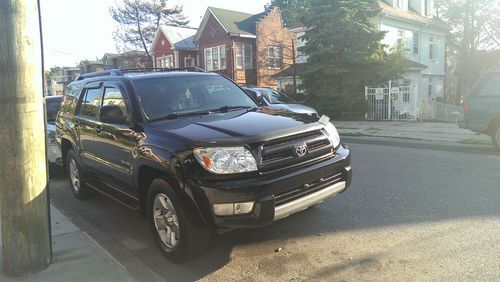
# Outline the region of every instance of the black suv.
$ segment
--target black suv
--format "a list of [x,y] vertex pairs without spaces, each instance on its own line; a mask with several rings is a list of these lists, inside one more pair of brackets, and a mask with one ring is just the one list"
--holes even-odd
[[204,251],[209,245],[212,234],[238,228],[264,226],[314,205],[346,189],[351,181],[350,150],[340,143],[339,134],[326,116],[321,118],[262,108],[231,80],[214,73],[177,70],[114,70],[83,75],[70,84],[57,119],[57,138],[60,145],[73,192],[78,199],[86,199],[93,189],[141,212],[148,218],[154,238],[163,254],[174,261],[182,260]]

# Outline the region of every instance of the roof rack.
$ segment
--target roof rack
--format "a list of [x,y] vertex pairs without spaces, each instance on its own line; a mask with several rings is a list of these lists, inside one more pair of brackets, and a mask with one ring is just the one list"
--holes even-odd
[[181,71],[202,72],[206,72],[205,70],[199,67],[193,67],[177,68],[141,68],[119,69],[115,69],[84,74],[80,75],[75,78],[75,81],[77,81],[89,78],[104,76],[124,76],[125,73],[137,73],[160,72],[166,72]]

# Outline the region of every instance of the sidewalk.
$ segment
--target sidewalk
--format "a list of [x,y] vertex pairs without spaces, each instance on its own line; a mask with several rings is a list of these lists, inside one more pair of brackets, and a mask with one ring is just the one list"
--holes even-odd
[[[34,275],[16,279],[7,278],[1,272],[1,251],[0,254],[0,281],[62,281],[131,281],[135,281],[123,266],[85,233],[76,226],[57,209],[51,205],[52,231],[53,257],[53,264],[47,269]],[[2,241],[0,233],[0,251]]]
[[487,145],[492,146],[491,140],[489,136],[480,134],[476,134],[470,130],[460,129],[457,124],[451,123],[408,122],[378,121],[335,121],[335,124],[341,136],[367,136],[374,137],[397,138],[409,140],[431,141],[450,144]]

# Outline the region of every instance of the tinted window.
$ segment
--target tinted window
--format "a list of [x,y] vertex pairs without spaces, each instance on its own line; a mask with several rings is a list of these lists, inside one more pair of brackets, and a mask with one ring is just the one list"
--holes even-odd
[[92,117],[97,117],[97,115],[99,107],[100,95],[101,89],[88,89],[86,91],[84,99],[82,100],[79,113],[82,115]]
[[61,107],[61,104],[62,98],[48,98],[47,97],[46,102],[47,122],[53,122],[56,120],[57,114],[59,111]]
[[126,103],[120,90],[116,88],[110,88],[106,87],[104,92],[103,101],[102,105],[117,105],[121,108],[123,113],[126,114],[127,112],[127,108]]
[[256,105],[248,95],[230,81],[220,76],[212,75],[202,75],[198,76],[170,77],[142,79],[133,81],[145,113],[149,119],[159,119],[171,114],[179,114],[202,111],[207,111],[219,108],[225,106],[234,106],[255,107]]
[[484,83],[480,90],[479,95],[484,96],[496,96],[500,97],[500,74],[493,74],[483,81],[484,81]]
[[296,102],[293,99],[282,93],[271,89],[260,89],[261,92],[268,101],[272,104],[285,104],[292,103]]
[[82,85],[75,85],[71,84],[69,85],[68,86],[67,91],[64,97],[64,101],[62,102],[61,111],[67,113],[74,110],[76,107],[82,89]]

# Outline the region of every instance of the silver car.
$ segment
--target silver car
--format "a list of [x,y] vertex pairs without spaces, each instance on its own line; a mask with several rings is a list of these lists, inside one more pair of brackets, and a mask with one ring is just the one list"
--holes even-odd
[[49,96],[45,98],[47,120],[47,124],[46,128],[47,132],[47,157],[50,165],[54,165],[61,166],[63,163],[61,151],[56,141],[56,130],[55,121],[60,108],[63,96]]

